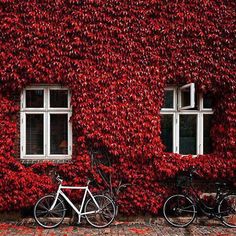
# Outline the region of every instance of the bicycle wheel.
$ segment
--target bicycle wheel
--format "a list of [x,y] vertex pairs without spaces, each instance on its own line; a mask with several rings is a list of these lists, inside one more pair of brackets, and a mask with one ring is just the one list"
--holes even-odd
[[[98,195],[94,196],[95,199],[100,208],[100,211],[98,208],[92,198],[91,198],[86,202],[84,210],[84,213],[88,213],[89,214],[85,214],[86,219],[88,222],[88,223],[97,228],[101,228],[106,227],[111,224],[115,217],[116,211],[114,203],[110,198],[104,195]],[[91,211],[98,211],[95,213],[90,213],[88,212],[93,212]]]
[[45,228],[53,228],[58,226],[63,220],[65,216],[66,209],[64,204],[62,200],[59,197],[54,208],[50,211],[50,207],[51,207],[55,199],[55,196],[53,195],[47,195],[38,200],[34,208],[34,217],[37,223],[41,226]]
[[218,209],[218,213],[222,216],[221,220],[223,223],[224,224],[229,227],[236,228],[236,194],[229,194],[224,197],[219,204]]
[[102,194],[106,196],[113,201],[113,202],[115,206],[116,211],[115,216],[119,215],[118,214],[119,207],[116,203],[115,198],[114,196],[113,198],[109,192],[103,192]]
[[176,227],[186,227],[191,223],[192,223],[195,218],[196,214],[196,209],[194,204],[192,200],[188,197],[183,195],[177,194],[178,195],[173,195],[168,198],[165,202],[163,208],[163,214],[168,223]]

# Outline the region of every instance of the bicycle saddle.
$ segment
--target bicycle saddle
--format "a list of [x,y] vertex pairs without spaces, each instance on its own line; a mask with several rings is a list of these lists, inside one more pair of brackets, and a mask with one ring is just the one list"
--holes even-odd
[[222,182],[216,182],[215,185],[219,187],[225,187],[227,184],[228,183]]

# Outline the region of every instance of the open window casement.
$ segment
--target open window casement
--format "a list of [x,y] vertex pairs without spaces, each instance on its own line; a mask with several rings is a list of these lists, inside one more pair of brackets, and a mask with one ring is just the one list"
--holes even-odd
[[195,84],[193,83],[189,83],[191,84],[187,84],[179,88],[178,95],[178,101],[179,99],[178,105],[178,109],[181,110],[185,110],[190,109],[195,107]]

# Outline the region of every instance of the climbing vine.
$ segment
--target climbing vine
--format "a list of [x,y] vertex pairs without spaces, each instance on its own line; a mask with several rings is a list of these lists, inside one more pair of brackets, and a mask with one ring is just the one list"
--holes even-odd
[[[32,207],[40,195],[56,190],[49,170],[56,168],[68,184],[86,183],[86,176],[92,175],[101,182],[98,175],[91,168],[91,161],[88,151],[92,143],[97,148],[105,148],[114,159],[112,166],[105,171],[112,173],[116,183],[120,179],[132,184],[120,195],[121,211],[128,214],[140,212],[158,212],[165,196],[171,189],[162,182],[174,177],[178,172],[194,165],[199,167],[201,176],[207,180],[222,178],[235,183],[236,157],[236,106],[235,95],[236,89],[234,55],[234,23],[236,6],[234,1],[195,1],[150,1],[80,0],[21,1],[1,0],[0,27],[1,31],[0,76],[0,211]],[[20,109],[18,97],[23,88],[32,84],[60,84],[71,89],[73,115],[71,121],[73,125],[73,157],[71,163],[59,164],[45,162],[27,166],[21,163],[16,142],[19,138],[19,115]],[[211,132],[214,150],[212,154],[195,157],[166,153],[160,138],[160,112],[163,102],[164,87],[169,83],[181,85],[193,81],[200,92],[213,94],[215,101],[213,126]]]

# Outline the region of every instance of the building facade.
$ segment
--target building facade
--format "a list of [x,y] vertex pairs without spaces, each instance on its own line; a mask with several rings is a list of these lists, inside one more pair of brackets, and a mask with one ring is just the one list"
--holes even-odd
[[68,184],[83,184],[88,176],[101,180],[92,166],[91,157],[91,150],[96,150],[99,154],[110,158],[111,164],[102,163],[100,167],[107,174],[112,175],[114,187],[120,180],[132,184],[121,193],[120,200],[121,209],[124,213],[147,212],[157,213],[171,187],[165,183],[175,178],[176,174],[193,166],[198,166],[200,174],[203,180],[225,179],[235,184],[236,150],[236,106],[235,93],[236,89],[234,55],[234,29],[235,5],[234,1],[112,1],[72,1],[2,1],[1,19],[0,118],[0,211],[28,208],[33,206],[38,197],[53,190],[53,171],[58,171]]

